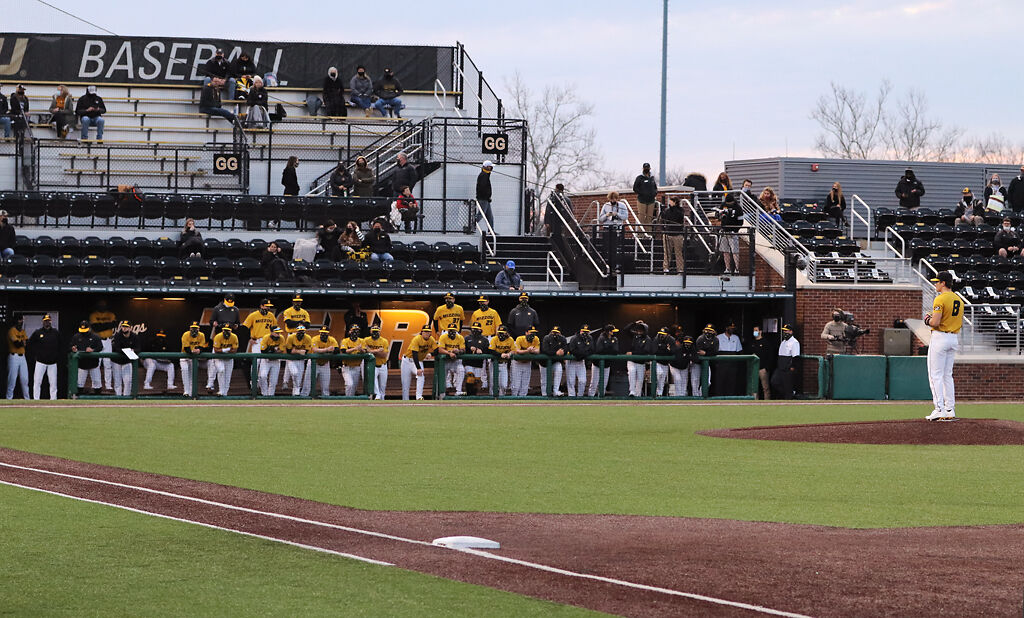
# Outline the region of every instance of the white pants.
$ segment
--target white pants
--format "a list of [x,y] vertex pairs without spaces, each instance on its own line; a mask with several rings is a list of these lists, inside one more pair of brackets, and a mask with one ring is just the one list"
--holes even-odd
[[146,372],[143,388],[148,389],[152,389],[152,378],[157,370],[166,372],[167,376],[167,389],[171,389],[175,388],[174,382],[176,373],[173,362],[166,360],[160,360],[151,358],[147,358],[142,361],[145,368]]
[[532,373],[532,362],[514,361],[513,359],[511,371],[511,395],[515,397],[522,397],[528,395]]
[[665,395],[665,388],[667,384],[670,373],[670,366],[665,363],[656,363],[655,367],[656,367],[657,376],[651,380],[656,383],[656,391],[655,393],[657,397],[661,397]]
[[[553,382],[551,396],[562,396],[561,386],[563,371],[563,363],[560,361],[552,361],[552,374]],[[546,366],[540,366],[540,374],[541,396],[549,396],[547,381],[548,373]]]
[[233,372],[234,363],[234,359],[210,359],[208,366],[208,375],[212,377],[207,382],[211,382],[216,379],[218,386],[217,393],[222,396],[227,396]]
[[288,375],[290,379],[293,396],[309,396],[311,382],[310,365],[309,361],[303,360],[286,360]]
[[509,361],[494,361],[498,363],[497,384],[493,385],[495,391],[498,396],[506,396],[509,386]]
[[[592,366],[591,371],[591,380],[589,388],[589,396],[594,398],[597,394],[598,388],[598,383],[602,372],[600,371],[599,364],[595,362]],[[603,371],[603,389],[602,396],[607,392],[611,368],[606,366]]]
[[381,366],[376,366],[374,371],[375,383],[375,387],[374,392],[377,399],[383,399],[385,398],[388,375],[388,366],[385,364]]
[[183,358],[179,360],[179,364],[181,371],[181,375],[183,386],[183,393],[186,397],[190,397],[194,395],[193,391],[192,370],[192,358]]
[[321,396],[326,397],[330,396],[331,367],[329,361],[321,365],[319,364],[316,365],[316,376]]
[[679,397],[688,396],[688,384],[689,386],[689,394],[697,397],[701,396],[701,387],[700,383],[701,365],[698,363],[694,363],[685,369],[671,367],[672,380],[673,384],[673,396]]
[[37,400],[41,399],[41,390],[44,374],[48,382],[51,400],[57,400],[57,364],[44,364],[36,361],[34,366],[33,387],[33,398]]
[[85,386],[88,378],[92,378],[92,389],[102,389],[103,385],[101,371],[100,367],[98,366],[91,369],[78,369],[77,385],[80,392]]
[[445,364],[445,386],[455,389],[455,395],[460,396],[464,395],[463,385],[465,374],[464,366],[462,361],[457,359],[446,359]]
[[480,386],[482,390],[481,392],[485,392],[489,384],[490,376],[492,371],[491,366],[492,361],[489,359],[485,359],[482,366],[479,370],[474,372],[480,380]]
[[401,366],[402,400],[410,400],[410,392],[413,380],[415,379],[416,385],[416,398],[421,399],[423,395],[425,380],[425,375],[417,375],[417,369],[414,360],[403,356]]
[[643,389],[646,371],[646,364],[642,362],[627,361],[627,372],[629,387],[629,395],[639,397],[643,395]]
[[929,378],[935,409],[941,412],[955,412],[955,404],[953,370],[955,355],[958,350],[958,338],[956,334],[937,331],[933,331],[928,351],[927,364]]
[[131,361],[123,364],[112,363],[113,375],[113,388],[115,396],[131,397],[132,391],[132,379],[133,367]]
[[257,368],[258,374],[258,387],[261,395],[271,397],[275,395],[281,368],[281,360],[259,359]]
[[[100,365],[103,375],[103,381],[107,390],[112,390],[114,387],[114,365],[110,358],[102,358],[100,361]],[[102,352],[108,353],[112,353],[112,341],[110,337],[106,339],[101,339]]]
[[345,395],[350,397],[356,395],[358,387],[360,383],[364,369],[364,365],[360,364],[355,366],[342,365],[342,373],[345,385]]
[[569,397],[578,397],[585,396],[587,384],[586,367],[585,361],[581,360],[570,360],[566,362],[566,392]]
[[24,355],[10,354],[8,360],[7,392],[6,399],[13,399],[16,382],[20,380],[22,395],[25,400],[30,399],[29,386],[29,380],[27,362]]

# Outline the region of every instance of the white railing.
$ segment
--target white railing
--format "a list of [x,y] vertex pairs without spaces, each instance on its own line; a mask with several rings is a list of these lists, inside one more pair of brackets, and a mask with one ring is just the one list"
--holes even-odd
[[[639,219],[631,205],[627,201],[623,200],[627,208],[627,216],[626,227],[632,234],[634,242],[634,255],[638,256],[640,252],[653,254],[653,237],[646,230],[643,224]],[[643,241],[649,241],[652,246],[650,251],[643,245]]]
[[[874,228],[872,221],[872,210],[858,195],[854,194],[851,199],[850,205],[849,228],[849,238],[855,238],[854,227],[855,221],[860,221],[864,226],[866,231],[865,234],[866,239],[869,243],[872,239]],[[858,205],[863,207],[863,214],[861,214],[861,210]]]
[[562,223],[562,229],[568,232],[579,248],[594,268],[596,272],[600,277],[604,278],[608,277],[610,273],[610,269],[606,264],[605,268],[600,267],[594,257],[569,223],[563,215],[560,209],[554,206],[549,196],[546,205],[554,211]]
[[[476,225],[477,229],[482,235],[486,254],[491,257],[496,255],[497,240],[495,232],[477,199],[466,200],[472,204],[476,212]],[[485,226],[480,226],[482,222]]]
[[[366,159],[368,167],[376,168],[378,177],[382,176],[398,165],[393,156],[387,163],[381,164],[379,159],[391,153],[403,152],[410,157],[423,149],[423,145],[419,143],[407,143],[424,132],[422,124],[416,124],[405,131],[378,145],[374,149],[359,155]],[[330,176],[328,175],[325,180],[311,189],[306,195],[310,197],[326,195],[330,184]],[[351,174],[355,167],[354,162],[347,166]]]
[[[564,278],[564,269],[557,257],[552,251],[548,251],[546,258],[546,265],[547,279],[557,284],[559,288],[563,288]],[[552,262],[557,266],[558,270],[557,277],[552,267]]]
[[[440,107],[442,112],[447,112],[447,98],[449,94],[439,79],[435,79],[434,90],[434,96]],[[451,107],[460,119],[464,118],[462,112],[454,102]],[[460,137],[464,136],[458,124],[452,125]]]
[[[888,226],[884,232],[884,241],[885,247],[894,253],[898,257],[907,257],[906,252],[907,246],[904,238],[897,231],[894,227]],[[891,242],[891,238],[897,240],[899,244],[899,249]]]

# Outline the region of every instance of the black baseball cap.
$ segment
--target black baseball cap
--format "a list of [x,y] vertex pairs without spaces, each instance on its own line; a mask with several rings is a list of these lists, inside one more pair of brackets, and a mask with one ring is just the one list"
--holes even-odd
[[943,283],[948,287],[952,287],[953,283],[953,275],[948,271],[942,271],[937,274],[937,280]]

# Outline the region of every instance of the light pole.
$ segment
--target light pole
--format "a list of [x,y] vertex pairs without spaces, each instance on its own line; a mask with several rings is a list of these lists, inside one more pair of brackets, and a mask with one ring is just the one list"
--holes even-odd
[[667,105],[667,63],[668,23],[668,0],[663,0],[663,23],[662,56],[661,97],[660,140],[659,171],[659,184],[663,186],[666,182],[666,159]]

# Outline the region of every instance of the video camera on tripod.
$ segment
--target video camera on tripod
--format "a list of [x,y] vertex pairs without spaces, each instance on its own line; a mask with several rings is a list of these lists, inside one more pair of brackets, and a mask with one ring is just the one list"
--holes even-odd
[[855,322],[854,313],[843,311],[844,333],[838,340],[844,342],[852,350],[856,345],[860,337],[869,334],[872,330],[869,328],[862,328]]

